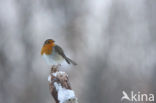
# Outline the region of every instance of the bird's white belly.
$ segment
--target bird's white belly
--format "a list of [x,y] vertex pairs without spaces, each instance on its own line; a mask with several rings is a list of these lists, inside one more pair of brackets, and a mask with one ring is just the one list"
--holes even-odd
[[44,52],[43,56],[46,61],[49,65],[56,65],[61,64],[64,60],[64,58],[62,56],[55,52],[54,52],[50,55],[46,55]]

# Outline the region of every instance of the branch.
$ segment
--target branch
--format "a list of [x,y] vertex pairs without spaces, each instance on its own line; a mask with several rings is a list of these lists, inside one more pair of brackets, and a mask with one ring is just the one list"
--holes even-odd
[[56,102],[57,103],[78,103],[77,99],[74,92],[71,88],[71,85],[70,85],[67,73],[66,73],[62,71],[58,71],[57,66],[55,68],[54,65],[51,69],[51,71],[48,78],[49,83],[49,87],[51,94],[55,100]]

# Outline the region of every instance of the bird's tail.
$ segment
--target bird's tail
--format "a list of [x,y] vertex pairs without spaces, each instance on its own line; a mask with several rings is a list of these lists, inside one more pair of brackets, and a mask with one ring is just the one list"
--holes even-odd
[[73,63],[71,64],[76,65],[78,64],[69,58],[67,56],[65,59],[68,64]]

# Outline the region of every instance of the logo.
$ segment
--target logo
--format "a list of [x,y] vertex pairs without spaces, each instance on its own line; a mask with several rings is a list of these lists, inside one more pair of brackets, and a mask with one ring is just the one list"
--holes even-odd
[[136,101],[142,102],[146,102],[144,101],[148,102],[146,101],[153,102],[154,100],[154,94],[145,94],[144,92],[144,94],[140,92],[134,93],[134,91],[131,91],[129,95],[124,91],[122,91],[122,95],[123,95],[121,99],[121,101],[126,100],[131,101],[135,101],[138,102]]

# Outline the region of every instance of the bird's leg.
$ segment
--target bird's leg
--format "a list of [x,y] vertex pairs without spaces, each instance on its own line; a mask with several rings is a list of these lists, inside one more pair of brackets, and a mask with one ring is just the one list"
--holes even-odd
[[52,65],[51,69],[51,73],[58,71],[57,70],[56,65]]
[[54,65],[53,64],[50,70],[51,74],[53,71]]
[[60,65],[61,67],[61,64],[56,64],[58,65],[52,65],[51,69],[51,73],[56,72],[58,69]]

